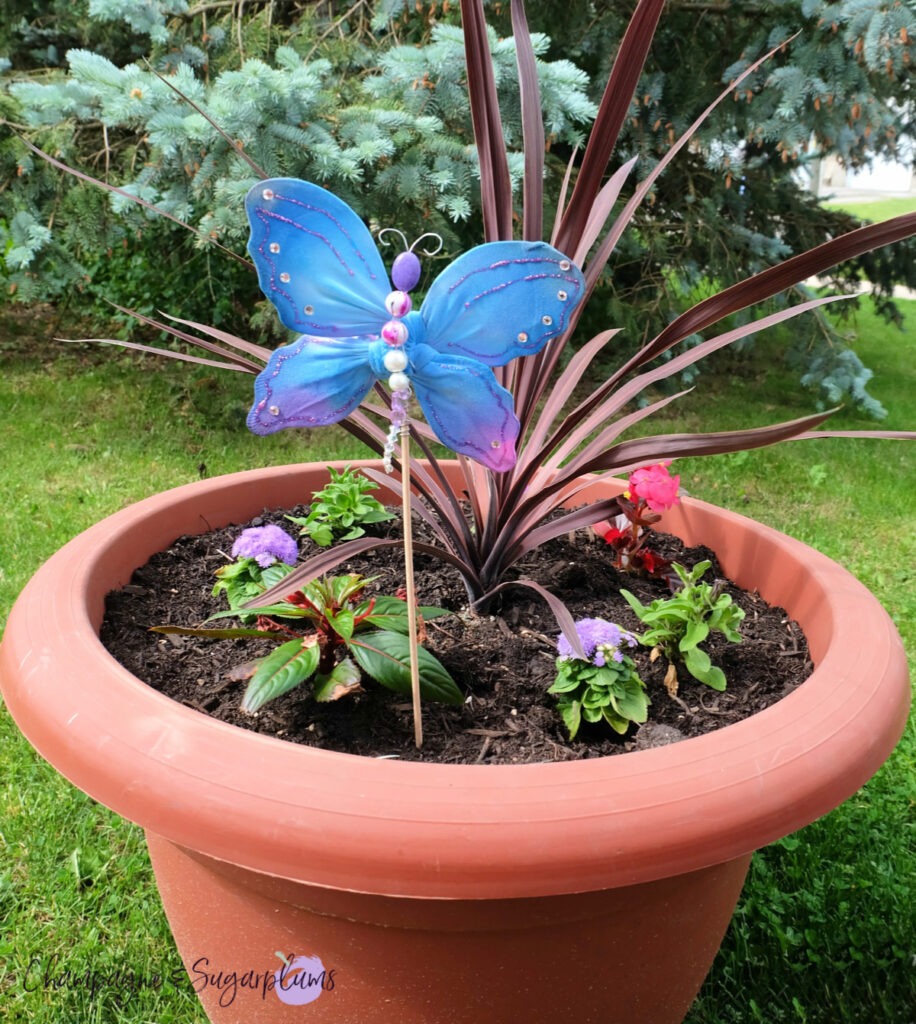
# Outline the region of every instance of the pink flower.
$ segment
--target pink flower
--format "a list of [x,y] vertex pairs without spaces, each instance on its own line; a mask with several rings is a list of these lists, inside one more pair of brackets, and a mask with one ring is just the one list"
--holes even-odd
[[679,475],[671,477],[666,467],[671,463],[662,463],[652,466],[638,469],[629,476],[629,490],[631,494],[643,500],[653,512],[664,512],[679,502],[678,493],[680,479]]

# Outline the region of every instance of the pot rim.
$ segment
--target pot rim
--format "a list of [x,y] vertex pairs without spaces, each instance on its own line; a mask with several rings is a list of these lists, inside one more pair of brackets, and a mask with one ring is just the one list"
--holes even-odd
[[290,507],[318,486],[327,463],[257,469],[187,484],[131,505],[80,534],[41,566],[14,606],[0,650],[0,682],[10,711],[37,751],[87,794],[156,834],[212,857],[308,884],[389,896],[474,899],[557,895],[646,882],[730,860],[800,828],[849,798],[884,762],[904,730],[910,697],[906,657],[892,621],[873,595],[846,570],[810,547],[742,516],[687,497],[665,517],[663,528],[715,548],[726,572],[746,588],[750,579],[768,602],[786,607],[807,634],[817,669],[799,689],[748,720],[666,747],[583,761],[512,766],[446,765],[376,759],[304,747],[217,722],[158,693],[120,666],[97,639],[105,594],[128,582],[131,572],[177,537],[248,518],[262,507]]

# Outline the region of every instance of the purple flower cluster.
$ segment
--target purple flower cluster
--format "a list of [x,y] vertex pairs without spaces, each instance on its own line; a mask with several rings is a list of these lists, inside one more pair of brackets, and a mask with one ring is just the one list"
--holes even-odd
[[[613,623],[600,619],[582,618],[575,623],[576,631],[586,656],[596,667],[604,666],[609,655],[615,662],[622,662],[624,656],[620,648],[625,645],[631,648],[637,645],[636,637]],[[557,643],[558,654],[561,659],[571,659],[576,657],[565,634],[560,634]]]
[[294,565],[298,557],[298,543],[282,529],[274,525],[244,529],[233,545],[231,553],[234,558],[252,557],[262,568],[266,568],[278,560],[288,565]]

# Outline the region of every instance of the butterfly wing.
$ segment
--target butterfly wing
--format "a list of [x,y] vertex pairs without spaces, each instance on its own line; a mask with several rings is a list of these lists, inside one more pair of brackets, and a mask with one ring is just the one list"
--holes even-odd
[[443,444],[452,450],[476,460],[495,472],[505,472],[516,463],[515,443],[520,431],[511,393],[499,385],[491,369],[475,360],[456,355],[441,355],[424,344],[412,352],[411,379],[415,393],[427,421]]
[[426,342],[441,353],[466,356],[491,366],[503,365],[518,356],[534,354],[569,325],[571,315],[584,296],[585,282],[580,270],[566,256],[544,242],[503,241],[481,245],[460,256],[441,273],[433,283],[421,308],[426,327]]
[[293,343],[276,349],[255,381],[255,401],[246,421],[249,429],[256,434],[267,435],[288,427],[316,427],[338,422],[354,410],[367,394],[375,379],[369,360],[370,338],[318,338],[303,336]]
[[387,273],[371,234],[356,213],[344,202],[318,185],[291,178],[278,178],[261,181],[250,190],[245,202],[251,230],[248,250],[255,263],[262,291],[273,302],[284,325],[297,332],[323,337],[349,337],[378,332],[388,317],[383,303],[390,289]]

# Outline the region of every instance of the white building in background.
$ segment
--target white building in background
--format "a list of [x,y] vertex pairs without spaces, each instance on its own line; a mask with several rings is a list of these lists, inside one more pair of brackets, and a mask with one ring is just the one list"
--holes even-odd
[[856,195],[916,196],[916,168],[912,163],[896,162],[876,158],[871,168],[848,171],[836,157],[830,156],[817,162],[812,171],[812,188],[818,196],[833,195],[837,197],[850,198]]

